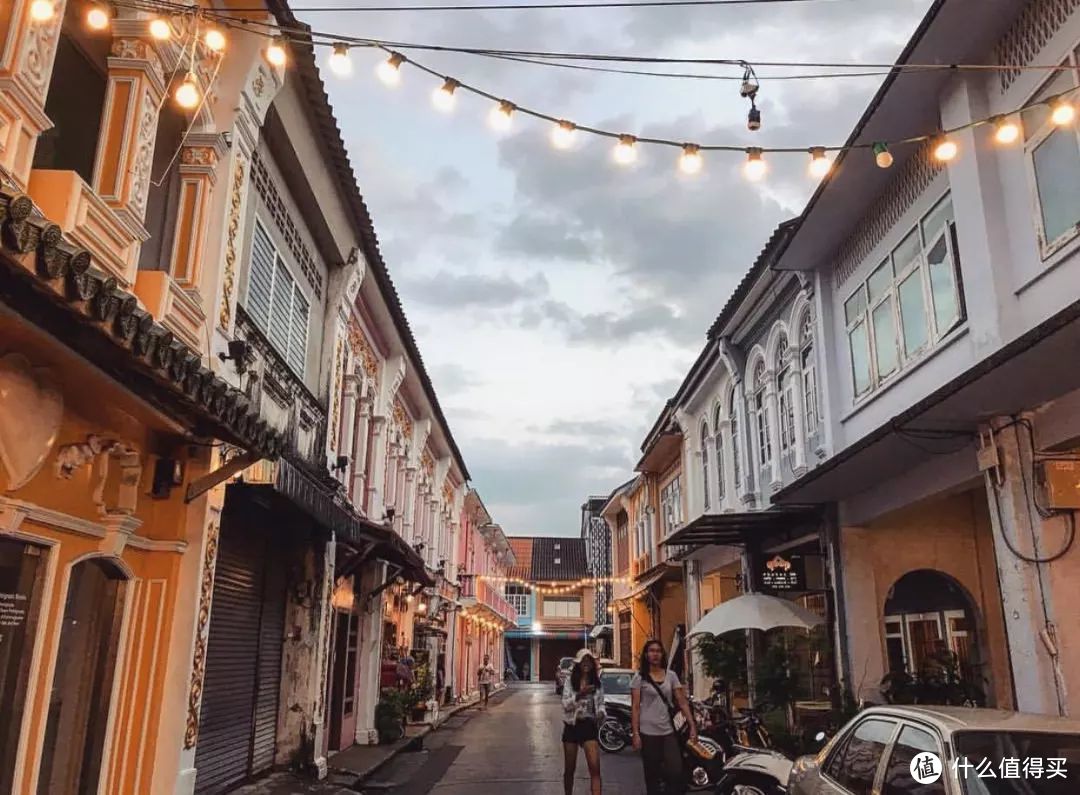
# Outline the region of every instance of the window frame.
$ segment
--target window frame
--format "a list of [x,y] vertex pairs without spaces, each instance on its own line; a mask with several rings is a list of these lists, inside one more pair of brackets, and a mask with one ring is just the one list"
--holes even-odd
[[722,508],[725,495],[725,470],[722,413],[722,406],[718,405],[715,412],[714,423],[715,429],[713,446],[717,472],[717,488],[716,507]]
[[[848,359],[853,397],[856,404],[900,376],[932,351],[950,334],[967,319],[960,270],[960,259],[955,237],[955,206],[950,212],[950,216],[941,227],[928,235],[925,225],[926,220],[952,202],[952,190],[947,190],[910,224],[904,228],[895,243],[867,276],[861,279],[842,301],[842,310],[848,342]],[[926,324],[926,341],[910,353],[906,352],[902,311],[899,294],[901,285],[916,272],[919,280]],[[951,269],[952,294],[957,310],[951,321],[939,328],[928,254],[944,238]],[[897,365],[886,374],[879,372],[877,331],[874,314],[886,302],[890,303],[892,333]],[[852,336],[859,327],[865,327],[868,370],[866,388],[859,392]],[[899,265],[896,258],[899,247],[914,234],[920,246],[917,256]],[[879,295],[871,297],[869,282],[886,265],[891,271],[891,280]],[[862,307],[859,313],[849,318],[848,305],[857,297],[861,298]]]
[[[256,213],[248,252],[247,282],[243,304],[245,312],[253,324],[265,337],[275,352],[302,382],[307,378],[308,350],[310,343],[312,299],[302,288],[302,284],[290,262],[282,253],[270,232],[267,224]],[[268,307],[265,327],[250,306],[255,257],[255,237],[260,231],[273,256],[270,265],[270,278],[268,286]],[[288,301],[288,317],[284,330],[285,350],[281,350],[281,344],[275,340],[275,336],[271,329],[271,321],[275,308],[274,302],[279,270],[284,272],[291,282]],[[298,309],[298,297],[304,304],[303,342],[298,363],[292,357],[295,339],[294,330],[295,314]]]
[[740,493],[743,487],[741,482],[742,476],[741,448],[739,436],[740,432],[738,398],[738,387],[733,384],[729,395],[729,410],[730,434],[732,441],[733,471],[735,483],[736,494]]
[[803,383],[804,416],[805,434],[808,439],[816,433],[820,423],[817,390],[816,365],[813,332],[813,322],[811,314],[808,310],[802,320],[800,330],[799,350],[800,360],[799,364]]
[[[1071,227],[1053,240],[1047,239],[1043,215],[1042,202],[1035,165],[1034,152],[1055,132],[1067,132],[1071,125],[1061,126],[1055,125],[1048,114],[1042,125],[1029,136],[1027,136],[1022,112],[1019,117],[1021,122],[1024,146],[1024,157],[1029,189],[1033,206],[1033,213],[1040,258],[1044,262],[1066,247],[1080,236],[1080,218]],[[1062,70],[1066,75],[1073,74],[1073,90],[1080,85],[1080,42],[1070,48],[1059,64],[1070,68]],[[1060,73],[1056,71],[1038,85],[1028,98],[1029,103],[1035,100]],[[1080,124],[1074,122],[1071,126],[1080,156]]]
[[[701,467],[703,486],[703,505],[704,511],[710,511],[709,468],[709,443],[708,426],[707,421],[702,421],[700,432],[701,448]],[[719,429],[716,434],[719,435]]]
[[768,422],[767,389],[767,379],[764,361],[759,361],[753,372],[753,404],[755,440],[758,451],[758,469],[763,473],[771,468],[774,453],[770,427]]

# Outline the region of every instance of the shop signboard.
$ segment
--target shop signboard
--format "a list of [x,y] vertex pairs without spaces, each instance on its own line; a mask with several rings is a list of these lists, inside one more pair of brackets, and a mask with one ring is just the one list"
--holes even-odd
[[758,567],[757,586],[760,591],[770,593],[802,592],[806,590],[805,562],[802,555],[788,555],[776,554],[764,559]]

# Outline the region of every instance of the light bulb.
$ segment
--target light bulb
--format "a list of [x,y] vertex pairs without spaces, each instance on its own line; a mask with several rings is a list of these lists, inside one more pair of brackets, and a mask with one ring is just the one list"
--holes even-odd
[[551,136],[552,143],[555,148],[563,150],[569,149],[574,144],[576,126],[572,123],[568,121],[561,121],[552,129]]
[[499,132],[503,132],[509,130],[511,124],[514,105],[508,101],[502,100],[497,106],[493,108],[489,114],[489,123],[493,129]]
[[810,149],[810,155],[811,159],[809,167],[809,171],[811,175],[818,178],[822,178],[829,173],[833,164],[828,158],[823,147],[815,147]]
[[958,148],[956,143],[942,136],[936,139],[933,149],[933,154],[934,158],[941,162],[947,162],[955,158],[958,152]]
[[679,158],[679,168],[682,173],[689,175],[693,175],[697,174],[702,170],[703,164],[703,158],[700,152],[699,146],[695,144],[684,144],[682,152]]
[[1067,125],[1073,122],[1076,116],[1076,111],[1074,105],[1063,98],[1059,98],[1052,105],[1051,119],[1055,125],[1062,126]]
[[149,24],[149,32],[154,39],[161,41],[165,41],[171,38],[172,30],[168,21],[162,18],[155,18]]
[[894,159],[886,144],[882,142],[878,142],[873,145],[873,150],[876,164],[879,168],[886,169],[893,165]]
[[199,103],[200,97],[200,92],[194,74],[189,72],[174,94],[174,98],[179,106],[185,109],[192,109]]
[[1004,116],[998,116],[990,120],[995,127],[994,137],[995,141],[1000,144],[1005,145],[1011,144],[1018,140],[1020,133],[1019,126],[1012,120]]
[[223,33],[218,28],[211,28],[204,34],[204,42],[209,49],[214,52],[221,52],[226,47],[226,39]]
[[400,82],[400,67],[404,60],[404,56],[398,53],[392,53],[386,61],[380,63],[376,70],[378,78],[387,86],[397,86]]
[[329,66],[332,72],[340,77],[346,77],[352,74],[353,68],[351,59],[349,55],[349,49],[347,44],[341,43],[334,43],[332,51],[329,60]]
[[281,67],[285,65],[287,60],[287,55],[283,38],[279,36],[274,38],[268,46],[265,53],[267,61],[273,66],[277,67]]
[[637,157],[636,142],[634,136],[624,134],[619,136],[619,140],[613,151],[613,157],[616,163],[623,165],[628,165],[634,163]]
[[454,108],[456,101],[455,92],[459,84],[457,81],[451,78],[446,78],[442,86],[435,89],[432,98],[433,103],[437,109],[445,112],[449,112]]
[[109,27],[111,20],[111,16],[109,12],[105,7],[98,5],[91,6],[86,15],[86,22],[88,27],[93,30],[98,31],[104,30]]
[[33,0],[30,9],[30,15],[33,21],[38,22],[46,22],[51,20],[55,15],[56,11],[54,3],[50,0]]
[[763,178],[767,170],[767,165],[762,156],[762,150],[759,148],[747,148],[747,154],[748,158],[744,166],[744,174],[748,180],[756,182]]

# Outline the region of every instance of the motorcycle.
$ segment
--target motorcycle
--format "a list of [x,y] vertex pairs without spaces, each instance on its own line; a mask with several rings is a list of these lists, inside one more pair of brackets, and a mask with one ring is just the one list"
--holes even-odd
[[[726,764],[716,790],[719,795],[786,795],[788,782],[794,762],[784,755],[771,749],[747,749],[731,757]],[[813,738],[818,749],[824,747],[834,729],[829,732],[821,731]]]
[[600,747],[607,753],[618,753],[632,742],[630,712],[629,707],[618,704],[608,703],[605,707],[607,715],[598,730],[598,739]]

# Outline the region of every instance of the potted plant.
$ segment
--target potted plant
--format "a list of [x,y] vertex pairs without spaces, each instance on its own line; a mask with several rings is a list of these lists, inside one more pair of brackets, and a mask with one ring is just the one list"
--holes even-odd
[[380,699],[375,708],[375,727],[378,733],[380,744],[394,743],[404,735],[404,722],[408,696],[407,692],[391,688],[387,688],[382,691]]
[[434,694],[431,670],[429,664],[423,663],[416,667],[413,686],[407,691],[410,714],[410,719],[414,722],[423,722],[426,718],[429,711],[429,703]]

